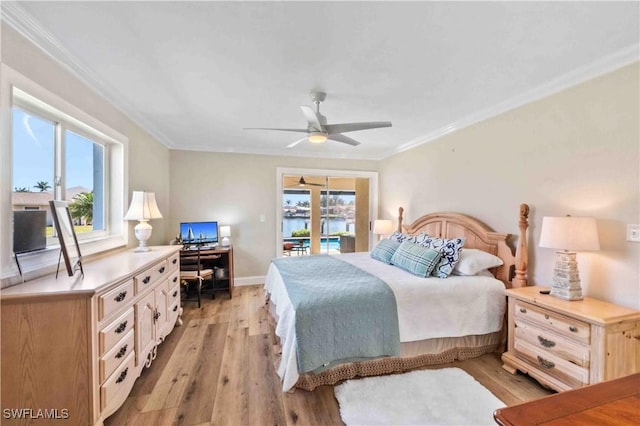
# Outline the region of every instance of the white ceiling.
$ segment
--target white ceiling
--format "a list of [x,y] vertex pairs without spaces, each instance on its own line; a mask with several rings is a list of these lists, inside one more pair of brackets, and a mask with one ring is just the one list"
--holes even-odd
[[[3,2],[4,19],[66,65],[168,147],[175,149],[363,159],[380,159],[617,67],[639,59],[639,2],[217,2],[125,2],[43,2]],[[311,105],[309,91],[324,90],[328,95],[320,110],[331,123],[362,121],[392,121],[394,127],[347,133],[362,144],[356,148],[335,142],[317,145],[306,142],[289,149],[285,147],[300,137],[298,133],[247,131],[243,127],[307,127],[299,105]]]

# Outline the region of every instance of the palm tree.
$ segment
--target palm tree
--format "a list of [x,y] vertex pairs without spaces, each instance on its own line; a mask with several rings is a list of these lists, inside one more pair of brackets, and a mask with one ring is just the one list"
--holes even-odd
[[39,181],[33,186],[41,191],[39,192],[44,192],[51,188],[51,186],[45,181]]
[[31,192],[25,187],[14,187],[14,192]]
[[93,192],[81,192],[74,197],[73,201],[69,205],[69,210],[73,218],[84,219],[85,223],[88,224],[92,223],[93,215]]

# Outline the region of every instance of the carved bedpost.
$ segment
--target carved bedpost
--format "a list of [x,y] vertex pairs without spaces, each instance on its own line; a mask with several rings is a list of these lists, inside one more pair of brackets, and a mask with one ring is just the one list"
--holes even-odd
[[512,287],[517,288],[527,286],[528,251],[527,250],[528,246],[526,233],[528,226],[529,205],[523,203],[520,206],[519,229],[520,232],[518,245],[516,250],[515,261],[515,276],[512,281]]
[[402,232],[403,213],[404,209],[403,207],[399,207],[398,224],[397,232]]

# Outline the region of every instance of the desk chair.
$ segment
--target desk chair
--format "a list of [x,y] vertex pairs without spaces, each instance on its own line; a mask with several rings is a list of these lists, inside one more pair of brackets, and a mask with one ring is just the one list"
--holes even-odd
[[199,248],[195,250],[182,250],[180,253],[180,278],[181,282],[186,288],[186,292],[188,295],[190,285],[194,283],[197,294],[198,307],[201,308],[201,298],[203,282],[210,279],[212,288],[214,287],[214,273],[213,269],[203,268],[201,254],[201,250]]

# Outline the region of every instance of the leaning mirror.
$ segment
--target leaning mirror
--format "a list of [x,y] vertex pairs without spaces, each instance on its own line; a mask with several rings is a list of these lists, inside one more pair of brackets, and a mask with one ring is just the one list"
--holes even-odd
[[67,201],[49,201],[57,238],[58,238],[61,250],[56,273],[57,278],[61,258],[63,258],[69,276],[73,276],[78,269],[83,277],[82,258]]

